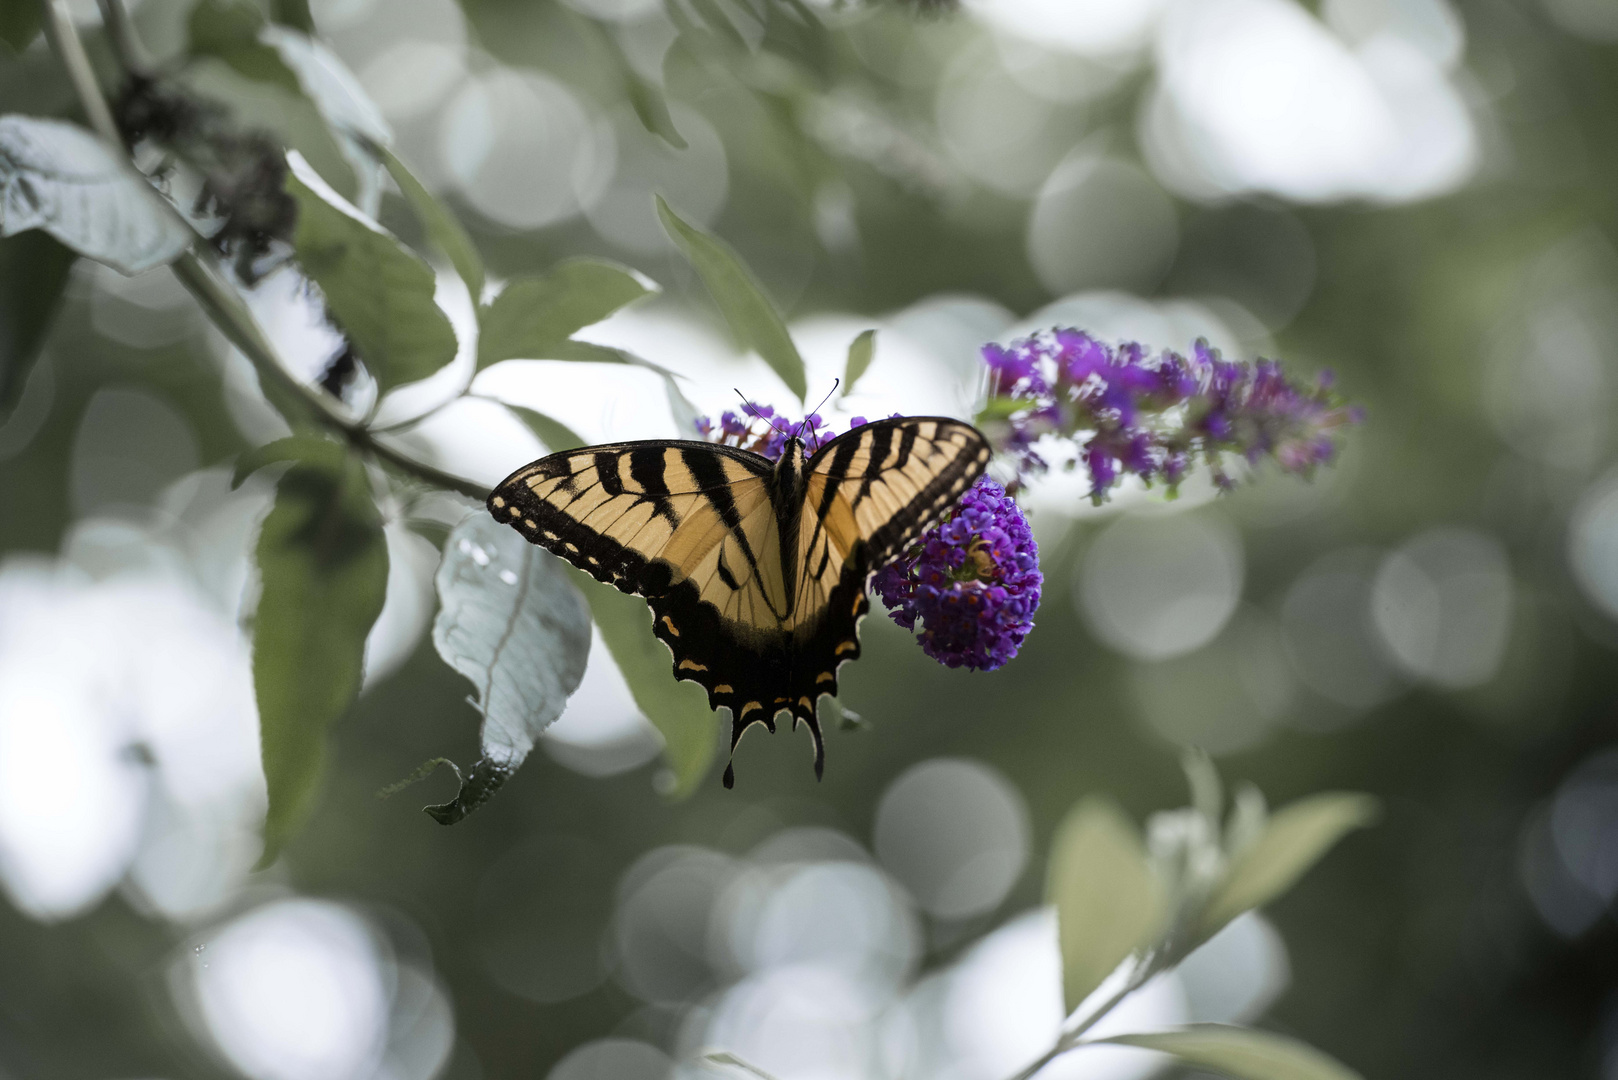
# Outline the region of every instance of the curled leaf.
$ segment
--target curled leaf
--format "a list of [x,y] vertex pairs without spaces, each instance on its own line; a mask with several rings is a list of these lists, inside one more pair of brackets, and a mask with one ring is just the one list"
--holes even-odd
[[562,561],[526,541],[513,530],[478,510],[467,517],[449,536],[437,578],[441,609],[433,625],[432,640],[442,659],[475,685],[474,704],[482,714],[481,754],[452,802],[426,810],[443,824],[455,823],[489,799],[526,758],[539,734],[557,718],[584,675],[591,638],[589,614]]

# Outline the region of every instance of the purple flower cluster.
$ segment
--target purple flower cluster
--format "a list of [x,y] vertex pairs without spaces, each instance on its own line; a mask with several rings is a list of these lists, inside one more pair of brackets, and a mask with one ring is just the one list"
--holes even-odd
[[872,585],[900,626],[913,630],[920,619],[919,643],[928,656],[947,666],[993,671],[1014,657],[1032,626],[1043,581],[1033,534],[1018,505],[997,482],[985,476],[962,497],[949,517],[903,555],[878,571]]
[[1126,342],[1114,348],[1079,330],[1059,328],[1002,346],[987,344],[982,353],[991,374],[991,399],[979,422],[997,448],[1016,455],[1019,483],[1051,467],[1035,447],[1043,435],[1055,435],[1072,441],[1063,450],[1067,469],[1083,461],[1091,480],[1091,499],[1099,505],[1124,473],[1164,483],[1173,491],[1200,457],[1210,466],[1215,484],[1228,489],[1235,482],[1222,464],[1222,454],[1237,454],[1251,465],[1270,457],[1285,471],[1304,474],[1331,460],[1337,450],[1335,428],[1361,420],[1361,410],[1345,407],[1326,372],[1311,388],[1288,379],[1278,363],[1226,361],[1204,340],[1197,341],[1190,358],[1167,349],[1154,356],[1138,343]]
[[[817,413],[810,414],[800,423],[792,423],[770,406],[744,403],[742,417],[731,411],[722,412],[717,428],[709,417],[698,417],[695,423],[696,432],[705,440],[752,451],[773,460],[779,459],[788,439],[796,435],[804,441],[807,454],[813,454],[822,445],[835,437],[836,432],[826,426],[826,421]],[[855,417],[850,427],[862,426],[866,421],[861,417]]]

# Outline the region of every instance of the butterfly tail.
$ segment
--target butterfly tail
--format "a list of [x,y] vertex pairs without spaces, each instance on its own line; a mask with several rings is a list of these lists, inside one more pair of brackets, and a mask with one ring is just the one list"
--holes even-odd
[[744,706],[742,710],[744,714],[750,714],[746,720],[732,714],[732,735],[730,749],[730,758],[723,776],[723,785],[728,789],[734,788],[734,754],[743,734],[754,724],[763,724],[772,735],[776,732],[775,720],[773,714],[767,716],[757,711],[757,707],[750,709]]
[[818,781],[823,778],[825,754],[823,735],[817,716],[812,708],[808,711],[793,711],[793,730],[796,731],[800,721],[809,729],[812,740],[815,773]]

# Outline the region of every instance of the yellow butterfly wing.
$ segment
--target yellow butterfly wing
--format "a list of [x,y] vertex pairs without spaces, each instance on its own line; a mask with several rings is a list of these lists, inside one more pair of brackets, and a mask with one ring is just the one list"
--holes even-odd
[[868,424],[831,441],[807,462],[797,503],[787,506],[773,485],[774,465],[761,455],[701,442],[653,441],[605,445],[551,455],[519,470],[495,489],[487,504],[493,516],[602,581],[646,598],[653,612],[654,631],[673,653],[673,675],[703,684],[713,708],[728,707],[732,715],[732,752],[746,728],[760,722],[773,731],[776,713],[785,710],[811,728],[817,775],[823,768],[823,743],[815,712],[819,696],[837,693],[837,668],[859,655],[858,622],[870,608],[865,593],[867,576],[939,520],[985,468],[991,453],[982,436],[969,425],[943,418],[904,418]]

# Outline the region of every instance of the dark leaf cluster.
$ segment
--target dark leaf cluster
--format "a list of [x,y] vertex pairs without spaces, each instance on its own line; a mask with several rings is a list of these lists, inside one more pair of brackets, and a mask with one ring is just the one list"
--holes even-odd
[[297,205],[285,189],[287,166],[283,149],[265,132],[238,129],[225,106],[199,98],[162,78],[133,74],[114,104],[114,115],[127,146],[135,148],[144,143],[153,144],[200,175],[202,183],[193,209],[220,222],[211,239],[217,250],[230,261],[241,280],[253,283],[284,256],[297,221]]

